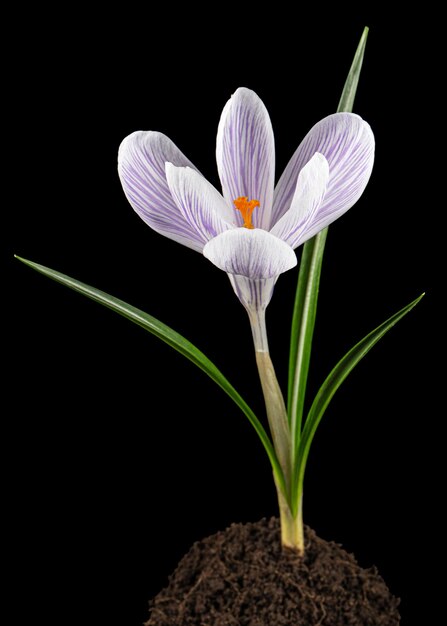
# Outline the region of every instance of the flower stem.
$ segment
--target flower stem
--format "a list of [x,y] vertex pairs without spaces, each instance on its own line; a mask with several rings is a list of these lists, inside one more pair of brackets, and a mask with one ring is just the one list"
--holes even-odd
[[284,400],[269,353],[265,321],[265,309],[248,309],[253,337],[257,365],[265,402],[266,410],[273,442],[284,476],[287,494],[276,484],[281,522],[281,541],[283,546],[294,550],[302,555],[304,551],[304,538],[303,533],[302,510],[300,505],[296,516],[293,515],[291,504],[292,468],[292,460],[293,450],[290,429]]
[[299,555],[304,555],[304,533],[302,509],[302,497],[300,500],[297,515],[293,516],[292,512],[281,491],[277,488],[280,513],[281,533],[281,542],[283,546],[296,551]]
[[268,352],[256,351],[256,360],[265,402],[267,415],[275,449],[284,474],[286,484],[289,492],[291,481],[291,440],[289,427],[287,419],[284,401],[276,376],[270,356]]
[[264,397],[267,415],[274,446],[283,471],[288,492],[290,491],[291,479],[291,441],[290,432],[284,400],[269,353],[265,321],[265,309],[256,309],[249,312],[249,316],[253,335],[257,366]]

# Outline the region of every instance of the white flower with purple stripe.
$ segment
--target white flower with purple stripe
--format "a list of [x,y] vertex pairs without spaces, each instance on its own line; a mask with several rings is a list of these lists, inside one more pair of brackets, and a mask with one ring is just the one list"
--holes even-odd
[[374,157],[374,138],[370,126],[356,114],[338,113],[324,118],[311,129],[297,149],[275,187],[275,155],[273,131],[268,112],[259,97],[249,89],[239,88],[224,107],[218,128],[216,154],[218,170],[222,186],[222,194],[205,179],[169,138],[159,132],[137,131],[125,138],[120,147],[118,161],[119,173],[125,193],[131,205],[144,221],[156,231],[203,254],[215,265],[228,273],[235,292],[248,311],[265,309],[271,297],[277,277],[297,264],[294,249],[326,227],[353,206],[364,190],[371,174]]

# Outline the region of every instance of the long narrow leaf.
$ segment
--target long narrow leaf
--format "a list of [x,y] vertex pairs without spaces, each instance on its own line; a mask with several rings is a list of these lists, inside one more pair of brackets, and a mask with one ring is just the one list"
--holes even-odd
[[[316,315],[318,294],[323,255],[327,236],[327,228],[305,243],[303,249],[292,321],[289,364],[288,395],[288,412],[295,452],[297,452],[301,436],[303,411]],[[355,97],[362,65],[368,32],[369,28],[365,27],[344,86],[338,107],[337,112],[352,112]]]
[[295,449],[298,445],[301,432],[305,392],[310,360],[313,334],[315,322],[322,262],[328,228],[326,228],[305,244],[302,253],[292,321],[289,363],[288,412],[292,430],[292,439]]
[[223,389],[238,406],[249,420],[259,437],[268,455],[276,478],[282,489],[286,493],[284,477],[272,444],[263,426],[249,406],[215,365],[197,348],[180,334],[150,315],[106,293],[52,269],[17,256],[16,258],[33,269],[107,307],[118,313],[153,334],[179,352],[207,374],[216,383]]
[[337,364],[326,379],[317,394],[307,416],[301,439],[299,451],[295,486],[298,487],[298,498],[302,486],[302,482],[310,447],[316,431],[329,403],[340,386],[354,368],[380,339],[399,321],[418,304],[424,294],[420,296],[391,317],[370,333],[352,348]]
[[359,42],[351,67],[344,85],[341,97],[337,108],[337,112],[352,112],[357,89],[363,62],[364,55],[369,29],[365,27]]

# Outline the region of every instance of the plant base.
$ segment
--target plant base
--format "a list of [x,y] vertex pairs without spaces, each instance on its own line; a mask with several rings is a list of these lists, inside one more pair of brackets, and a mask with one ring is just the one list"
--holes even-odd
[[168,587],[159,593],[151,603],[149,620],[145,626],[343,626],[399,626],[398,600],[392,596],[386,585],[375,569],[362,569],[353,557],[337,544],[318,538],[312,530],[305,527],[305,557],[301,558],[291,551],[281,550],[279,520],[273,519],[247,524],[235,524],[225,530],[196,543],[181,561],[170,579]]

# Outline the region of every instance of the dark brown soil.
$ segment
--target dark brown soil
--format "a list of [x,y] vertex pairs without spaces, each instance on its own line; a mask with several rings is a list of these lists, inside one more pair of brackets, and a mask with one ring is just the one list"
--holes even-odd
[[303,559],[293,553],[281,550],[278,519],[273,519],[247,524],[234,524],[229,528],[194,544],[170,578],[168,587],[160,592],[151,603],[150,619],[145,626],[396,626],[401,622],[397,608],[399,600],[393,597],[375,568],[362,569],[353,557],[337,544],[320,539],[309,527],[305,529],[306,553]]

